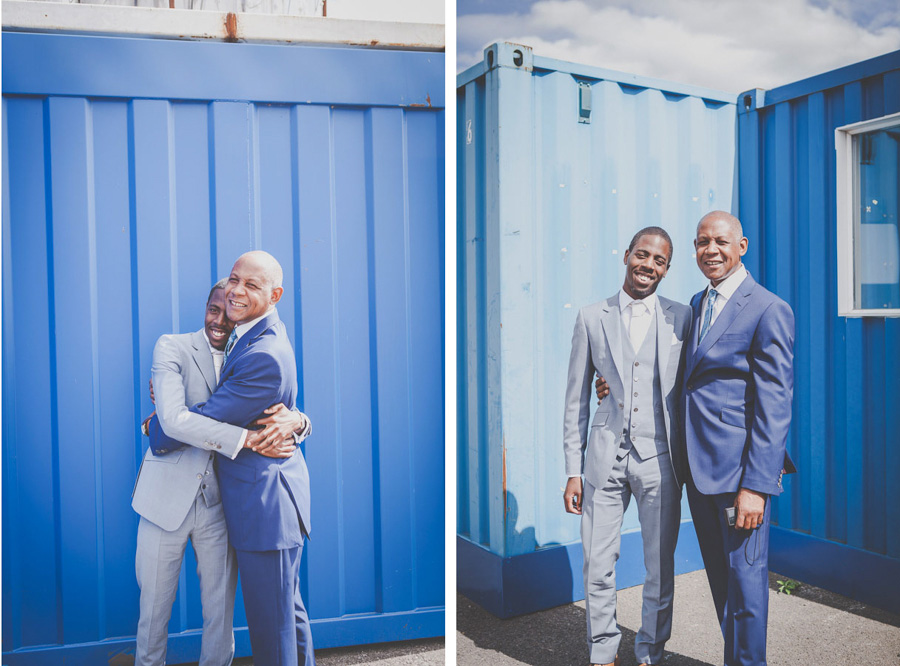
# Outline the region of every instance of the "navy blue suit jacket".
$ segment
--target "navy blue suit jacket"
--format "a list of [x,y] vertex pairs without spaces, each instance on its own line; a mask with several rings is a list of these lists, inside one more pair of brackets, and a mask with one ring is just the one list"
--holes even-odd
[[[310,533],[310,507],[309,474],[302,452],[298,449],[290,459],[265,457],[245,448],[233,460],[219,455],[217,462],[219,483],[230,541],[236,549],[250,551],[279,550],[302,545],[304,536]],[[241,337],[235,344],[222,370],[218,387],[206,402],[195,405],[191,410],[213,419],[246,428],[271,405],[282,403],[290,409],[294,406],[297,389],[295,356],[285,329],[276,312],[272,312]]]
[[795,471],[786,450],[792,410],[794,318],[789,304],[759,285],[748,273],[698,346],[703,290],[691,299],[693,314],[690,342],[687,346],[684,386],[686,447],[692,478],[698,491],[707,495],[732,492],[745,488],[771,495],[782,493],[782,471]]

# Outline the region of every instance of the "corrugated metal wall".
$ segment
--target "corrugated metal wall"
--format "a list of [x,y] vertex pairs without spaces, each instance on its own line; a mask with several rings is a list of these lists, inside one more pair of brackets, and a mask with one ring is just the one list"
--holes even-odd
[[740,215],[752,244],[745,263],[764,284],[792,304],[796,318],[794,415],[789,449],[800,470],[773,506],[773,521],[788,529],[900,559],[900,432],[895,421],[900,400],[900,319],[879,317],[847,318],[837,316],[836,171],[834,128],[900,111],[900,51],[881,57],[764,93],[757,90],[739,98],[740,174]]
[[[523,554],[548,545],[578,541],[579,518],[564,514],[561,497],[565,481],[561,442],[566,370],[577,309],[615,293],[624,281],[623,257],[633,233],[647,225],[664,226],[675,243],[673,264],[658,293],[684,302],[704,284],[693,257],[692,243],[697,222],[708,210],[732,208],[736,176],[736,117],[734,96],[535,56],[527,47],[499,43],[488,48],[484,61],[458,77],[458,263],[459,360],[458,533],[502,556]],[[589,124],[578,122],[579,82],[590,86],[592,107]],[[633,506],[625,519],[625,531],[639,529]]]
[[[311,473],[315,531],[305,553],[301,577],[317,648],[443,634],[444,525],[443,362],[443,54],[439,53],[4,33],[3,43],[3,663],[95,663],[132,648],[138,613],[134,560],[137,515],[130,510],[131,491],[145,443],[136,426],[152,409],[147,392],[152,349],[159,334],[198,330],[208,289],[243,251],[259,247],[276,255],[285,269],[285,294],[278,308],[296,348],[302,408],[313,418],[314,434],[304,445]],[[190,553],[169,630],[174,633],[200,628],[199,593]],[[192,661],[200,654],[198,632],[170,639],[170,660]],[[249,654],[245,628],[237,632],[238,654]],[[239,600],[235,626],[246,625]]]

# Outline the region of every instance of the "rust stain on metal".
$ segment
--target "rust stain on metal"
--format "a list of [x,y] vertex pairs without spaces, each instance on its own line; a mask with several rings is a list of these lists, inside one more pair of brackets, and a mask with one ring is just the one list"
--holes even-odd
[[505,436],[504,434],[502,449],[502,486],[504,509],[504,518],[506,518],[508,510],[507,501],[508,494],[507,493],[507,472],[506,457]]
[[236,14],[232,12],[227,12],[225,19],[225,26],[226,34],[225,41],[234,43],[238,41],[237,22],[237,18]]
[[432,107],[430,96],[429,94],[426,94],[426,99],[427,105],[429,108],[433,108]]

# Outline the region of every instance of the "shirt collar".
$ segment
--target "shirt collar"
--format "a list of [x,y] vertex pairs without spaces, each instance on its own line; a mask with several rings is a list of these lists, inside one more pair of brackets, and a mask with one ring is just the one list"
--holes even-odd
[[[748,272],[741,263],[738,268],[715,288],[718,294],[726,300],[731,298],[739,286],[747,276]],[[710,282],[707,292],[713,286]]]
[[247,322],[242,323],[235,326],[234,330],[236,337],[236,341],[238,340],[254,326],[273,312],[277,312],[277,308],[273,307],[264,314],[259,317]]
[[620,311],[624,312],[627,307],[634,301],[639,301],[643,302],[651,313],[655,312],[657,299],[658,301],[657,294],[654,292],[642,299],[636,299],[627,294],[622,287],[619,293],[619,303]]

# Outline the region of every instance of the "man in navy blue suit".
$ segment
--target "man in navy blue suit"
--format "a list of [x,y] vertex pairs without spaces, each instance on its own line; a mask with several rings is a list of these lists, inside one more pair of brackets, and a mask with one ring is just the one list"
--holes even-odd
[[[689,503],[724,640],[726,666],[766,666],[766,635],[768,604],[768,553],[771,498],[782,493],[782,473],[794,470],[785,450],[790,425],[793,379],[794,315],[789,305],[754,281],[740,261],[749,246],[738,219],[723,211],[710,212],[699,221],[695,243],[697,263],[710,285],[693,297],[691,337],[687,347],[684,376],[685,442],[689,471],[687,482]],[[726,509],[734,510],[734,525],[730,525]]]
[[[266,436],[248,435],[240,452],[232,459],[225,455],[218,457],[218,478],[229,538],[236,552],[254,661],[257,666],[297,666],[314,666],[315,661],[308,617],[300,595],[299,569],[304,541],[310,531],[309,473],[299,448],[290,458],[263,457],[253,449],[267,446]],[[275,308],[282,295],[282,270],[275,258],[263,251],[252,251],[237,258],[225,286],[225,315],[236,324],[225,348],[226,355],[218,387],[207,401],[191,407],[192,412],[248,429],[269,406],[280,403],[293,408],[297,391],[296,362],[288,336]]]

